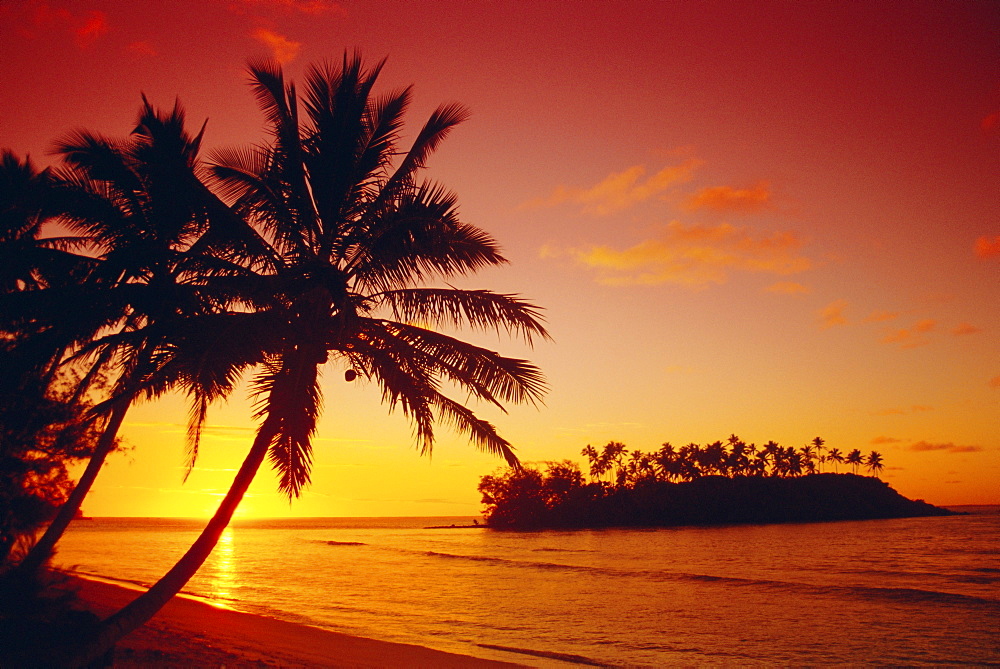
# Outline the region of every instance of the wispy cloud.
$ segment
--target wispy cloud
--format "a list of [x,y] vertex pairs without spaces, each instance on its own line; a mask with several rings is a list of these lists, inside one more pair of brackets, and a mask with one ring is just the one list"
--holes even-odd
[[873,445],[885,445],[899,443],[903,440],[897,438],[884,436],[878,436],[874,438],[869,442]]
[[959,453],[978,452],[983,450],[981,446],[969,445],[957,445],[951,442],[943,443],[935,443],[924,441],[919,441],[909,445],[908,450],[920,452],[933,451],[941,451],[953,453]]
[[560,185],[548,196],[535,199],[522,204],[522,208],[551,207],[566,203],[581,205],[584,213],[603,215],[616,213],[661,194],[673,185],[690,180],[693,171],[704,162],[696,159],[690,159],[678,165],[665,167],[646,179],[646,167],[638,164],[622,172],[613,173],[598,183],[588,188],[571,187]]
[[838,299],[819,310],[817,316],[818,323],[821,329],[828,329],[833,327],[847,325],[849,322],[844,313],[850,303],[845,299]]
[[879,310],[871,313],[865,320],[867,322],[884,322],[894,320],[900,316],[900,312],[891,312],[883,310]]
[[880,341],[885,344],[899,344],[901,348],[913,348],[927,344],[930,341],[923,335],[932,331],[936,328],[937,322],[933,319],[923,319],[909,328],[896,329],[885,334]]
[[952,329],[951,333],[956,336],[961,336],[975,334],[982,332],[982,329],[974,325],[967,323],[961,323]]
[[657,235],[625,249],[615,249],[604,245],[569,250],[579,263],[601,271],[599,282],[612,285],[645,285],[669,283],[697,287],[725,283],[732,271],[758,272],[784,275],[797,273],[810,269],[811,261],[797,252],[803,244],[793,232],[781,232],[766,236],[754,236],[749,229],[725,224],[714,226],[690,225],[675,220],[660,229]]
[[28,20],[19,31],[22,35],[31,38],[37,37],[39,32],[54,32],[71,36],[74,44],[81,49],[89,48],[109,31],[109,26],[106,14],[98,10],[91,10],[84,13],[76,14],[65,8],[54,8],[47,2],[32,2],[24,7],[26,13],[21,16]]
[[771,208],[771,190],[768,182],[762,181],[754,186],[746,188],[736,188],[729,186],[722,186],[706,187],[689,196],[684,203],[684,208],[690,211],[708,210],[738,214],[752,214]]
[[291,40],[285,36],[265,28],[258,28],[252,32],[251,36],[266,46],[271,52],[273,57],[281,64],[287,64],[296,58],[301,47],[301,43]]
[[985,259],[995,257],[1000,257],[1000,234],[991,238],[987,236],[980,237],[976,240],[975,247],[975,254],[979,257]]
[[768,292],[791,295],[802,294],[807,294],[812,291],[809,287],[797,282],[777,282],[763,289]]
[[76,44],[81,48],[88,48],[93,44],[104,34],[108,31],[108,25],[106,16],[103,12],[94,10],[89,12],[81,24],[77,25],[73,30]]

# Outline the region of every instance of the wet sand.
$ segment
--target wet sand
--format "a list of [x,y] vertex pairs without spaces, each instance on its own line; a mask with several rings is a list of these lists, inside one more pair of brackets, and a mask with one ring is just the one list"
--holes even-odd
[[[120,642],[115,653],[115,667],[433,667],[508,667],[523,666],[439,651],[415,645],[374,640],[215,607],[193,599],[175,597],[148,623]],[[136,591],[117,585],[75,577],[81,600],[98,615],[107,616],[136,597]]]

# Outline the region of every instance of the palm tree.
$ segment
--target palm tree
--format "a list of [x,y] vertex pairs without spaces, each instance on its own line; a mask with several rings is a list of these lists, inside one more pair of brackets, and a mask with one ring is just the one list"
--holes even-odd
[[580,453],[588,458],[590,478],[594,481],[598,481],[603,473],[603,471],[600,459],[600,455],[592,445],[588,444]]
[[878,474],[883,470],[883,464],[882,455],[876,451],[873,450],[865,459],[865,465],[869,471],[878,478]]
[[[92,366],[84,381],[90,381],[103,370],[118,371],[110,398],[102,404],[104,429],[84,472],[60,511],[19,567],[23,573],[33,573],[52,555],[55,545],[80,509],[108,454],[115,448],[118,431],[131,404],[142,394],[153,397],[180,382],[192,382],[196,373],[189,369],[186,378],[159,375],[177,344],[167,344],[170,335],[180,333],[180,322],[194,315],[210,313],[231,301],[228,289],[213,289],[212,278],[246,271],[215,256],[219,247],[231,248],[236,218],[196,178],[201,134],[192,137],[184,128],[185,114],[178,104],[168,113],[158,112],[144,99],[137,126],[128,140],[117,141],[84,131],[73,133],[56,146],[67,167],[58,174],[48,195],[60,223],[81,235],[62,244],[82,249],[96,257],[83,281],[23,293],[17,309],[55,325],[57,350],[77,350],[74,361],[90,359]],[[193,456],[197,454],[197,439],[209,401],[231,390],[235,376],[188,386],[194,402],[191,430]]]
[[856,475],[858,469],[863,463],[863,455],[859,449],[854,449],[849,452],[844,461],[852,466],[852,472]]
[[678,477],[680,473],[680,465],[678,457],[678,453],[672,444],[665,442],[657,452],[653,455],[656,474],[659,479],[665,481],[671,481]]
[[814,452],[812,444],[808,444],[801,447],[799,451],[801,458],[801,467],[808,473],[815,473],[816,469],[815,462],[818,456],[816,452]]
[[816,459],[818,468],[821,473],[822,470],[822,463],[825,462],[826,458],[823,454],[825,440],[817,436],[811,442],[816,452]]
[[771,476],[778,476],[780,469],[780,462],[783,452],[783,450],[777,442],[770,440],[762,446],[757,458],[762,461],[762,466],[765,471],[769,463],[771,467]]
[[251,64],[252,87],[272,132],[272,145],[254,151],[220,153],[214,172],[217,185],[240,213],[252,221],[271,246],[275,269],[258,277],[272,300],[249,316],[269,319],[272,328],[264,349],[265,359],[254,381],[259,427],[255,440],[230,489],[201,535],[176,565],[150,589],[105,622],[96,639],[78,654],[77,661],[87,662],[103,654],[120,637],[144,623],[184,585],[208,556],[266,457],[280,473],[280,489],[293,499],[310,480],[311,439],[321,407],[319,370],[327,361],[341,365],[348,381],[360,377],[378,385],[390,410],[398,406],[414,425],[419,451],[429,454],[434,442],[434,424],[442,420],[468,435],[476,445],[520,467],[510,444],[468,407],[444,394],[451,388],[490,405],[539,401],[544,390],[543,376],[533,364],[461,341],[436,329],[466,326],[522,336],[528,343],[547,336],[537,308],[515,296],[481,290],[429,287],[431,280],[456,278],[506,262],[493,239],[483,230],[458,220],[455,197],[439,186],[416,178],[430,153],[467,114],[458,104],[438,107],[406,153],[397,153],[402,118],[410,99],[410,88],[379,97],[371,93],[383,63],[366,70],[358,56],[345,56],[341,66],[316,66],[308,70],[302,120],[296,91],[274,63]]
[[620,485],[624,483],[624,476],[625,470],[623,464],[623,458],[628,457],[628,451],[624,443],[612,441],[604,446],[600,456],[599,463],[601,467],[601,473],[607,472],[609,475],[609,482],[613,485],[617,484]]
[[833,448],[828,451],[826,458],[829,461],[833,462],[835,467],[835,473],[839,473],[837,465],[845,461],[844,455],[837,448]]

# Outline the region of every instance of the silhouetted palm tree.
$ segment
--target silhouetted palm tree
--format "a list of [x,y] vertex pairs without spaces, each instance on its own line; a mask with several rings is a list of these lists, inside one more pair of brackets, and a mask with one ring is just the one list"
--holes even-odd
[[757,457],[765,464],[765,469],[768,464],[771,468],[771,475],[776,477],[779,473],[779,469],[778,462],[781,458],[783,449],[775,441],[771,440],[763,445]]
[[655,464],[655,471],[659,479],[666,481],[671,481],[680,476],[680,467],[677,450],[669,442],[665,442],[657,452],[653,456],[653,460]]
[[843,455],[838,448],[834,448],[829,450],[826,456],[827,460],[835,463],[835,473],[838,472],[838,464],[844,463],[845,459]]
[[[77,360],[90,358],[93,367],[88,380],[105,368],[118,373],[110,397],[102,406],[107,413],[103,432],[86,467],[65,504],[20,566],[23,572],[35,571],[52,553],[54,546],[79,510],[105,460],[115,446],[119,428],[130,405],[141,394],[152,397],[175,385],[156,373],[170,357],[174,344],[167,344],[185,318],[214,311],[230,300],[225,291],[210,290],[212,276],[246,272],[211,252],[229,236],[236,217],[201,184],[196,175],[201,137],[186,133],[184,112],[178,104],[168,113],[159,113],[145,99],[135,130],[127,140],[113,140],[85,131],[75,132],[56,145],[66,167],[56,175],[47,196],[59,223],[79,235],[62,243],[91,256],[87,275],[79,282],[54,285],[24,295],[18,310],[49,321],[58,333],[58,347],[77,350]],[[195,401],[191,431],[194,455],[207,402],[232,388],[232,377],[217,385],[187,385]],[[172,381],[193,381],[190,368],[186,378]]]
[[39,171],[30,159],[22,160],[5,148],[0,153],[0,293],[10,293],[38,289],[64,280],[81,259],[60,249],[60,239],[44,239],[42,228],[50,216],[51,173],[48,169]]
[[590,477],[593,481],[597,481],[603,473],[602,466],[600,462],[600,455],[592,445],[588,444],[584,448],[580,453],[588,458],[589,470]]
[[817,467],[819,471],[822,471],[822,465],[826,459],[823,453],[825,441],[820,437],[817,436],[812,440],[812,444],[815,449],[816,455]]
[[856,475],[858,469],[863,463],[863,455],[859,449],[854,449],[849,452],[845,459],[846,462],[852,466],[852,472]]
[[883,459],[881,454],[873,450],[865,459],[865,465],[869,471],[878,478],[878,474],[883,470]]
[[807,473],[815,473],[816,467],[817,454],[813,449],[813,447],[810,443],[801,447],[799,451],[801,466]]
[[280,472],[280,488],[293,498],[309,480],[312,436],[320,409],[319,368],[330,359],[346,368],[347,381],[359,376],[378,384],[389,407],[399,407],[414,424],[419,450],[429,453],[434,441],[433,424],[442,419],[468,435],[480,447],[519,465],[509,443],[467,407],[444,394],[448,386],[490,404],[538,401],[545,387],[539,369],[524,360],[508,358],[432,329],[467,326],[516,334],[528,341],[547,336],[535,307],[514,296],[476,290],[425,287],[428,281],[462,276],[505,261],[492,238],[481,229],[458,220],[455,197],[433,183],[417,181],[417,174],[436,145],[467,115],[457,104],[439,107],[418,134],[410,150],[396,161],[401,122],[411,96],[408,89],[377,98],[371,93],[382,64],[365,71],[359,57],[345,57],[341,67],[317,66],[308,71],[302,121],[294,86],[285,84],[280,67],[265,62],[250,67],[254,91],[273,134],[272,146],[258,150],[222,154],[214,173],[221,188],[272,244],[275,270],[260,279],[272,297],[272,304],[252,316],[270,316],[273,328],[261,371],[255,379],[260,426],[249,453],[214,517],[182,559],[145,594],[106,621],[95,643],[89,645],[79,659],[98,657],[124,634],[144,623],[185,584],[209,555],[266,456]]

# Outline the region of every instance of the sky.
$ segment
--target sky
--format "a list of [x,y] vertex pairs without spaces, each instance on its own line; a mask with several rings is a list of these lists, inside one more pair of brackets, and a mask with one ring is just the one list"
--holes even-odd
[[[882,452],[885,480],[904,495],[943,505],[1000,503],[1000,4],[993,2],[773,2],[626,0],[620,2],[220,0],[162,2],[6,0],[0,11],[0,145],[47,166],[53,142],[78,127],[122,137],[131,130],[144,92],[157,107],[183,103],[193,129],[208,119],[204,151],[265,141],[264,123],[247,84],[247,59],[271,56],[299,81],[308,67],[358,49],[371,64],[385,57],[381,91],[414,84],[415,101],[407,117],[411,134],[440,103],[462,102],[472,113],[431,158],[427,174],[458,194],[462,217],[497,237],[511,264],[467,279],[468,286],[520,294],[543,307],[553,341],[534,345],[470,335],[506,354],[528,357],[544,370],[550,387],[543,405],[481,410],[529,463],[581,458],[581,448],[614,440],[643,451],[728,438],[798,447],[820,435],[829,448]],[[314,446],[313,484],[292,503],[278,494],[274,474],[263,468],[238,513],[244,516],[474,515],[481,511],[477,481],[503,464],[444,430],[431,458],[419,456],[407,421],[383,407],[377,390],[330,370],[323,379],[325,407]],[[126,450],[110,458],[83,508],[94,516],[206,516],[213,511],[252,442],[254,427],[245,390],[212,410],[197,467],[183,483],[185,406],[181,395],[133,407],[123,427]]]

